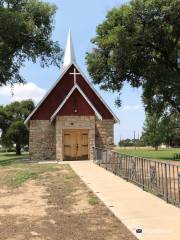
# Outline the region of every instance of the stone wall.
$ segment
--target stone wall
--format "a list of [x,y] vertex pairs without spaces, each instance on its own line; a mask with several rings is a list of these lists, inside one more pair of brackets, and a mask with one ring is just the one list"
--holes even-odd
[[89,155],[90,159],[93,159],[93,147],[95,146],[105,148],[113,148],[113,138],[114,138],[113,134],[114,130],[113,131],[114,121],[112,120],[98,120],[93,116],[56,116],[56,121],[53,125],[47,120],[31,120],[29,128],[30,132],[29,137],[29,145],[30,155],[32,160],[63,160],[63,130],[68,129],[89,129],[89,150],[90,148]]
[[29,132],[29,147],[30,155],[32,160],[55,160],[56,158],[56,151],[55,132],[55,126],[52,124],[47,120],[30,120]]
[[107,119],[109,120],[96,120],[95,129],[95,143],[97,147],[108,148],[112,148],[114,144],[114,120],[113,120]]
[[93,116],[57,116],[56,119],[56,159],[59,160],[63,160],[63,141],[62,143],[63,135],[63,130],[66,129],[88,129],[89,131],[89,148],[90,150],[89,155],[90,159],[93,159],[93,148],[95,145],[95,117]]

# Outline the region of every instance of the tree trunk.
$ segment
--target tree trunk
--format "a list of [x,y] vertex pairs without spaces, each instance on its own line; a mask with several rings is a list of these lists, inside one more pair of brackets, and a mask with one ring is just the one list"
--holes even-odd
[[158,151],[158,146],[155,146],[155,151]]
[[21,148],[20,144],[16,144],[16,155],[21,155]]

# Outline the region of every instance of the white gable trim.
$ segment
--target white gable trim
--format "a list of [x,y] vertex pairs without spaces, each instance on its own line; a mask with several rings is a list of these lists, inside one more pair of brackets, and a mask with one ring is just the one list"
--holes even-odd
[[28,123],[28,122],[33,115],[40,106],[51,92],[56,86],[64,75],[65,75],[68,70],[71,66],[73,64],[68,65],[70,66],[66,66],[68,67],[64,69],[60,76],[55,82],[49,90],[39,102],[36,106],[35,108],[30,114],[24,122],[25,125],[29,124]]
[[78,70],[81,74],[82,76],[88,84],[90,87],[101,101],[110,112],[114,118],[114,119],[116,123],[120,123],[120,121],[118,117],[117,117],[106,103],[101,96],[94,87],[89,81],[86,76],[81,70],[76,63],[73,63],[74,65]]
[[59,82],[63,76],[64,76],[71,66],[73,64],[78,70],[81,74],[82,76],[90,87],[101,101],[110,112],[114,118],[115,122],[118,123],[121,121],[118,118],[113,112],[100,95],[89,81],[81,70],[74,61],[70,64],[64,69],[60,76],[53,85],[50,89],[40,101],[35,108],[27,118],[24,123],[26,124],[24,125],[27,125],[29,120],[44,101],[50,93],[55,87]]
[[90,106],[93,110],[98,118],[98,119],[102,120],[102,116],[101,115],[97,110],[95,107],[90,101],[81,89],[76,83],[71,90],[63,101],[59,106],[55,112],[53,114],[50,119],[51,123],[53,121],[60,110],[64,105],[76,88],[84,98],[86,101]]

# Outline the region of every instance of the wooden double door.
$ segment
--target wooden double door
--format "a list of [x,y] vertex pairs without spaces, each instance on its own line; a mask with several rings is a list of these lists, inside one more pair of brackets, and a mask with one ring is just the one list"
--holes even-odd
[[64,160],[85,160],[89,159],[89,153],[88,134],[88,130],[83,130],[77,129],[79,130],[64,130],[63,137],[63,144]]

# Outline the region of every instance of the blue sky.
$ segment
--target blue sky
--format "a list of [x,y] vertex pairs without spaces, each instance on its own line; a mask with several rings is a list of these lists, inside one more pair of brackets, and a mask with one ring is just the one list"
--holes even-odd
[[[111,8],[119,6],[128,1],[118,0],[91,0],[86,1],[82,0],[49,0],[47,1],[58,5],[58,10],[55,19],[55,28],[53,34],[53,39],[59,42],[61,47],[64,49],[66,44],[67,36],[69,28],[71,29],[77,62],[82,71],[88,76],[85,63],[85,56],[86,52],[91,51],[92,46],[90,42],[90,39],[95,36],[96,26],[104,20],[107,13]],[[126,85],[125,84],[121,96],[122,104],[121,108],[117,108],[114,104],[114,100],[116,99],[116,94],[100,91],[97,85],[96,88],[107,103],[120,119],[120,125],[116,123],[115,130],[115,142],[117,143],[120,138],[133,138],[134,131],[136,131],[136,135],[141,134],[144,118],[144,111],[140,96],[141,96],[141,89],[133,89]],[[37,102],[52,85],[60,75],[60,70],[54,67],[42,69],[39,64],[26,63],[25,67],[21,71],[27,82],[27,86],[15,86],[14,97],[11,97],[11,93],[10,89],[6,87],[0,88],[0,104],[6,104],[13,100],[20,100],[32,97]]]

